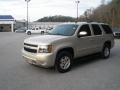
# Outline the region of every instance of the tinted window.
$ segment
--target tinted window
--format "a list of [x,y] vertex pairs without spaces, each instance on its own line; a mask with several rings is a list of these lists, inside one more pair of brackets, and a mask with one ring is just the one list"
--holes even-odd
[[85,36],[91,36],[91,31],[89,27],[89,25],[83,25],[82,27],[81,25],[80,32],[83,31],[87,32],[87,35]]
[[102,27],[106,34],[112,34],[112,32],[111,28],[107,25],[102,25]]
[[100,29],[99,25],[95,24],[92,24],[92,28],[93,28],[94,35],[101,35],[102,33],[101,29]]

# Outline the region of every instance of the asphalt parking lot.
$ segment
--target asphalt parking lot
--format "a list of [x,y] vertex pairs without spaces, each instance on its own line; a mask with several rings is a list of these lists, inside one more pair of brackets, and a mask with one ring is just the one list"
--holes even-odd
[[120,90],[120,40],[116,40],[115,42],[115,46],[112,50],[111,52],[111,56],[109,59],[105,60],[102,59],[97,56],[96,55],[94,59],[93,56],[85,58],[84,59],[86,60],[82,61],[78,60],[75,62],[73,67],[71,71],[67,73],[61,74],[55,71],[53,70],[55,69],[46,69],[30,65],[24,61],[21,55],[21,50],[23,46],[23,42],[24,38],[30,37],[22,33],[2,33],[4,32],[0,33],[0,90]]

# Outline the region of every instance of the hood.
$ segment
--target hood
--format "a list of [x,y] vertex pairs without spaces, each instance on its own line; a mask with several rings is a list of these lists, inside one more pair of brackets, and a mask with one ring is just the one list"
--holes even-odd
[[67,36],[53,35],[43,35],[39,36],[36,36],[25,39],[24,42],[26,43],[40,45],[48,45],[55,41],[69,37]]

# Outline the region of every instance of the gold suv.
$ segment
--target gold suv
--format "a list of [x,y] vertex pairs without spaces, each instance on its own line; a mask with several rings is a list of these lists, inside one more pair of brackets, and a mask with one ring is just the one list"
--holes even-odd
[[102,57],[106,59],[107,58],[110,56],[110,51],[111,49],[114,45],[114,39],[112,31],[108,24],[100,23],[88,23],[83,22],[79,23],[65,23],[57,26],[53,29],[46,35],[42,35],[28,38],[24,40],[24,47],[22,51],[22,54],[26,61],[31,64],[43,66],[41,67],[50,67],[55,66],[56,70],[57,70],[62,73],[69,71],[71,68],[74,58],[76,58],[92,54],[100,52]]

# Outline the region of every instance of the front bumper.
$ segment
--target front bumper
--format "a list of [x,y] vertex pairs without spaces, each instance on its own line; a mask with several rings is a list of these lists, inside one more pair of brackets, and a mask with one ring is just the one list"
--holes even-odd
[[31,64],[38,65],[39,66],[46,67],[46,68],[54,66],[55,60],[55,55],[52,53],[32,53],[28,52],[23,49],[22,52],[22,56],[24,57],[25,61]]

